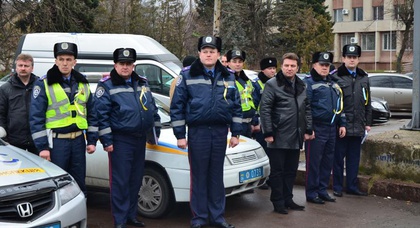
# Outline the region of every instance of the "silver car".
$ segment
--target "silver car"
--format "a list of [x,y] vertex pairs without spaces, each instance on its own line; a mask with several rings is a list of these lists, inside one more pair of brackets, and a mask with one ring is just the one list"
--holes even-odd
[[31,227],[34,228],[85,228],[87,224],[87,219],[86,201],[85,196],[71,176],[59,167],[48,161],[30,153],[10,145],[0,139],[0,227],[15,228]]
[[369,75],[369,79],[371,92],[371,96],[374,96],[386,100],[391,111],[392,112],[412,112],[412,95],[413,79],[410,77],[402,74],[390,73],[373,73]]

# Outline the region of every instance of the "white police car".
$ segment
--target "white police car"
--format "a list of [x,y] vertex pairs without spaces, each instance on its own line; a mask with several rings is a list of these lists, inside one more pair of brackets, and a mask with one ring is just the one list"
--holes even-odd
[[0,227],[15,228],[25,227],[40,228],[85,228],[87,223],[86,200],[84,195],[72,177],[59,167],[48,161],[23,150],[7,144],[2,140],[0,140]]
[[[175,202],[189,202],[190,188],[190,178],[188,156],[188,152],[177,147],[177,141],[170,126],[170,118],[165,111],[164,104],[155,99],[158,104],[160,112],[161,120],[164,126],[159,139],[158,145],[153,145],[147,144],[145,168],[143,182],[139,194],[138,210],[141,215],[145,217],[154,218],[162,217],[171,210]],[[269,174],[269,161],[265,152],[258,142],[247,137],[241,136],[239,145],[233,148],[227,148],[224,164],[224,183],[226,196],[231,196],[252,189],[256,188],[264,183]],[[109,178],[108,155],[103,149],[102,145],[98,143],[96,153],[87,155],[87,173],[86,184],[93,187],[107,189],[109,188]]]

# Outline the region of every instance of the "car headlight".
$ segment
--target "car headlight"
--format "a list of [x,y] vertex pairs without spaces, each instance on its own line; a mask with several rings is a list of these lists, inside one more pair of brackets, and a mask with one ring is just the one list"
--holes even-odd
[[58,179],[56,181],[58,188],[59,195],[61,203],[61,206],[72,200],[74,198],[79,194],[80,194],[81,190],[75,181],[71,176],[66,176]]
[[375,101],[372,101],[371,104],[372,108],[378,109],[379,110],[386,111],[386,110],[383,104],[379,102]]
[[260,159],[266,156],[267,156],[263,148],[264,147],[259,147],[259,148],[255,150],[255,152],[257,155],[258,159]]

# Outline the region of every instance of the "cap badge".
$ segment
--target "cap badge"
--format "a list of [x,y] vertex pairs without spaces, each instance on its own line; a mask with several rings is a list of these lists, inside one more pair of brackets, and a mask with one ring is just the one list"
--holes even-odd
[[212,41],[212,37],[206,37],[205,42],[207,43],[211,43]]
[[235,55],[240,56],[241,54],[241,53],[238,49],[235,53]]
[[125,57],[129,57],[130,55],[130,51],[128,50],[124,50],[123,53],[124,58]]
[[355,51],[355,47],[354,46],[350,46],[349,49],[350,52],[354,52]]
[[272,60],[269,60],[269,63],[272,63]]
[[66,50],[69,48],[69,47],[68,43],[62,43],[61,45],[61,49]]
[[324,59],[328,60],[329,58],[329,54],[325,53],[323,56]]

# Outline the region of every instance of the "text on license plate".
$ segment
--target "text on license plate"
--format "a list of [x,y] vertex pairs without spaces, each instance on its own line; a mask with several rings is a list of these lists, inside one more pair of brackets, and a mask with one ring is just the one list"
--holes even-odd
[[244,171],[239,172],[239,182],[242,183],[254,180],[258,178],[263,176],[263,168],[261,167],[257,167],[259,168],[256,168]]

